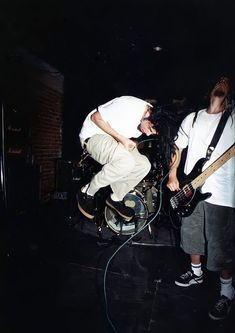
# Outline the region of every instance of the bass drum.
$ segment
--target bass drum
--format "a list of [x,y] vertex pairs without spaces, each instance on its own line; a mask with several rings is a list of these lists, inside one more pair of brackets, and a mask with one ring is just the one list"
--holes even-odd
[[133,190],[135,191],[130,192],[125,196],[123,200],[126,206],[132,208],[135,212],[135,217],[130,221],[124,223],[122,218],[115,213],[112,209],[106,206],[105,209],[104,214],[106,222],[109,228],[116,233],[122,235],[131,235],[135,233],[141,229],[146,223],[148,216],[148,210],[146,205],[144,202],[144,198],[142,194],[137,190]]

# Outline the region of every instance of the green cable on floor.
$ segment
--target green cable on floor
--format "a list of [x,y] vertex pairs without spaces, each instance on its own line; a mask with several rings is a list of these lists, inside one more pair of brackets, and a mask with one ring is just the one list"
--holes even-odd
[[[161,209],[162,205],[162,186],[165,179],[167,178],[168,174],[168,172],[163,178],[161,181],[159,190],[160,194],[159,206],[157,211],[147,224],[145,225],[141,228],[135,233],[128,238],[124,243],[120,245],[116,251],[112,254],[107,263],[105,267],[104,274],[104,281],[103,285],[104,295],[105,307],[106,313],[106,317],[111,327],[115,333],[117,332],[117,331],[109,316],[108,306],[106,290],[106,279],[108,267],[111,261],[114,257],[121,249],[123,247],[133,238],[151,224],[152,222],[158,215]],[[149,141],[151,140],[147,140],[145,141]]]

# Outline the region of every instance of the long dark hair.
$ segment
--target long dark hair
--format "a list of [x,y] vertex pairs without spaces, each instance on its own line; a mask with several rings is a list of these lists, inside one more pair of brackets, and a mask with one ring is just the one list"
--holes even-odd
[[[207,100],[207,104],[209,105],[211,101],[212,96],[218,96],[223,97],[224,95],[224,99],[221,106],[223,108],[223,112],[229,112],[231,115],[234,109],[234,102],[232,98],[232,92],[231,81],[229,77],[224,75],[219,77],[213,84],[206,95],[205,98]],[[195,113],[193,120],[192,127],[193,127],[196,121],[198,114],[199,110],[198,109]]]

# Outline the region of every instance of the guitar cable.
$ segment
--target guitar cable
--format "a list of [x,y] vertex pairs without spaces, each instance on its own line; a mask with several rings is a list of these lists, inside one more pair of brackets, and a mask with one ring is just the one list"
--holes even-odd
[[[154,215],[151,218],[147,224],[140,228],[137,232],[132,235],[122,244],[118,247],[116,251],[112,254],[107,263],[104,270],[103,287],[104,296],[105,308],[106,317],[114,333],[118,332],[117,331],[111,319],[110,320],[108,305],[106,289],[107,272],[110,263],[116,254],[131,240],[137,235],[150,225],[156,218],[159,214],[161,210],[162,206],[162,186],[169,173],[167,173],[162,179],[160,183],[159,190],[159,195],[160,193],[159,200],[159,205],[158,209]],[[146,141],[154,141],[154,139],[149,139],[147,140],[140,141],[139,144]]]

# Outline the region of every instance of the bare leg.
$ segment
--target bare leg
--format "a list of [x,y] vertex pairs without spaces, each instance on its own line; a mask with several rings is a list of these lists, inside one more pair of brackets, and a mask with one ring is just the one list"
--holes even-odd
[[201,262],[201,255],[193,254],[190,255],[191,260],[191,264],[192,263],[196,265],[200,264]]

